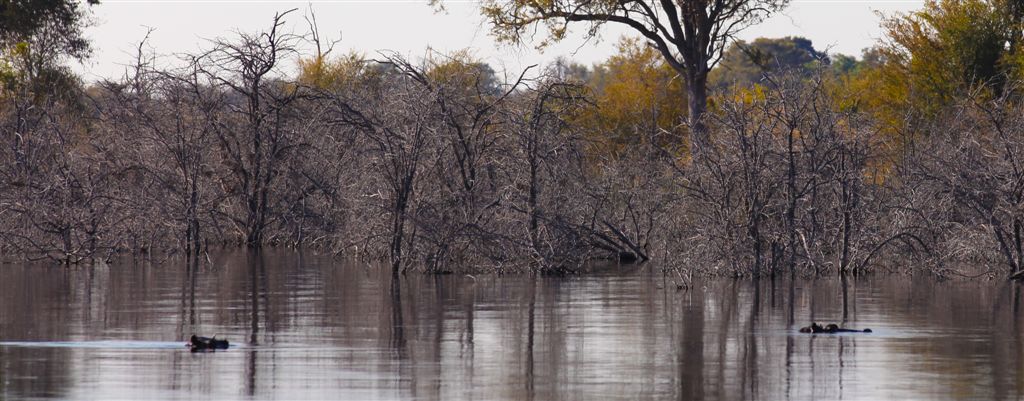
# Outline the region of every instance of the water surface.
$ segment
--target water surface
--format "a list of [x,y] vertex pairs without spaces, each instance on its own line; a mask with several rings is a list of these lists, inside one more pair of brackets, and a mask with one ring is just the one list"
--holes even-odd
[[[380,269],[311,254],[272,252],[259,256],[242,253],[221,255],[196,271],[177,264],[120,263],[113,266],[64,268],[18,265],[0,265],[0,399],[421,399],[425,400],[764,399],[1024,399],[1024,340],[1021,336],[1020,287],[1008,282],[940,282],[924,277],[874,277],[852,280],[707,281],[688,291],[678,291],[657,271],[643,268],[609,269],[585,276],[558,278],[519,276],[407,276],[396,283]],[[233,348],[223,352],[189,353],[183,342],[193,333],[229,338]],[[813,320],[875,330],[872,334],[805,335],[795,331]]]

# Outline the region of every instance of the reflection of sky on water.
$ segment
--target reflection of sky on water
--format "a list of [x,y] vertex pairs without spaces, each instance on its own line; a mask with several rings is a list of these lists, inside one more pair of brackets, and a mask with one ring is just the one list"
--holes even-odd
[[52,348],[92,348],[122,350],[127,349],[185,349],[185,342],[165,342],[143,341],[24,341],[6,342],[0,341],[0,347]]
[[[172,265],[60,270],[11,266],[0,269],[0,398],[77,399],[640,399],[1017,399],[1024,396],[1022,347],[1018,319],[1019,289],[999,283],[941,283],[920,279],[877,277],[848,282],[845,320],[842,285],[836,280],[797,283],[763,280],[755,290],[753,282],[726,280],[708,282],[689,292],[662,291],[661,275],[640,269],[624,276],[606,275],[567,278],[424,276],[410,275],[401,281],[396,302],[387,274],[307,256],[304,260],[276,253],[253,269],[243,256],[222,257],[216,267],[191,275]],[[194,332],[228,338],[234,347],[224,352],[190,354],[182,341]],[[875,330],[869,334],[807,335],[795,331],[812,320]]]

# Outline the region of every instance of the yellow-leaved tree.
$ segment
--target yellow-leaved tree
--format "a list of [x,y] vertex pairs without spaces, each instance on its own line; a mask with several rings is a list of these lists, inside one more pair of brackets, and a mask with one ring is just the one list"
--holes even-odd
[[1022,27],[1014,2],[1001,0],[931,0],[921,10],[894,16],[883,21],[886,37],[878,46],[865,51],[860,68],[841,80],[837,93],[848,97],[843,106],[868,111],[877,117],[881,125],[881,131],[900,144],[920,134],[920,123],[932,119],[957,100],[971,96],[988,98],[1005,95],[1013,87],[1008,84],[1021,78],[1022,62],[1019,37]]
[[478,58],[469,49],[464,49],[445,54],[431,52],[425,61],[426,76],[433,82],[443,85],[450,90],[459,90],[465,92],[464,94],[477,96],[486,95],[498,95],[502,88],[494,70],[485,62]]
[[369,72],[367,61],[363,54],[353,51],[338,58],[331,58],[326,54],[322,53],[309,58],[303,58],[298,61],[299,72],[298,83],[323,90],[341,90]]
[[[571,25],[584,27],[588,38],[596,37],[606,24],[621,26],[640,36],[685,82],[686,92],[676,100],[688,107],[687,117],[691,142],[695,151],[710,150],[709,133],[704,120],[708,100],[707,85],[708,73],[714,68],[727,44],[738,32],[786,6],[789,0],[652,1],[648,0],[487,0],[481,2],[483,14],[490,21],[493,34],[501,41],[516,43],[531,43],[539,30],[544,37],[541,46],[564,39]],[[444,0],[430,0],[431,4],[440,5]]]
[[631,145],[653,141],[660,145],[679,145],[685,143],[688,131],[684,123],[687,109],[685,101],[686,88],[683,78],[668,65],[656,50],[636,39],[622,39],[617,54],[595,67],[589,78],[588,84],[593,92],[596,106],[581,115],[579,123],[586,128],[592,142],[591,154],[597,157],[616,157],[629,150]]

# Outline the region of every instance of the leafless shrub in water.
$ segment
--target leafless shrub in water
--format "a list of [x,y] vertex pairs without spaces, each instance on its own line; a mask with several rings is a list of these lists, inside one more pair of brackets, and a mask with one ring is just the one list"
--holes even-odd
[[966,263],[985,266],[982,274],[1023,271],[1024,252],[1020,156],[1024,139],[1019,101],[971,96],[895,150],[876,120],[839,102],[821,76],[769,75],[756,87],[719,94],[705,122],[714,150],[692,159],[685,148],[686,129],[640,121],[632,130],[633,140],[612,156],[594,150],[606,132],[584,132],[578,118],[591,107],[586,89],[549,70],[534,79],[524,72],[501,82],[486,65],[450,63],[442,57],[417,63],[392,54],[359,65],[353,76],[330,88],[308,87],[288,79],[278,68],[304,38],[281,31],[284,13],[263,33],[213,41],[210,51],[183,57],[182,67],[162,69],[140,44],[138,56],[123,78],[76,91],[36,85],[29,79],[4,89],[0,119],[0,237],[6,252],[70,263],[105,259],[117,252],[171,253],[182,251],[195,258],[212,245],[316,247],[390,262],[394,275],[413,268],[436,273],[460,270],[573,272],[596,260],[655,262],[685,282],[693,274],[748,276],[787,274],[851,274],[882,267],[957,274]]

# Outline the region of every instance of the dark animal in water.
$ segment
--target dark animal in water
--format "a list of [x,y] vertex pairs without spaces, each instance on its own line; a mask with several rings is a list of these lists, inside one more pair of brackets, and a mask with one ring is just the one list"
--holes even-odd
[[835,324],[829,324],[825,326],[818,325],[815,321],[810,326],[804,327],[799,330],[802,333],[828,333],[826,334],[849,332],[866,333],[870,333],[873,331],[869,328],[861,330],[841,328]]
[[226,340],[218,339],[215,337],[201,337],[193,334],[190,339],[189,343],[186,344],[192,352],[200,351],[228,349],[230,343]]

